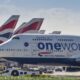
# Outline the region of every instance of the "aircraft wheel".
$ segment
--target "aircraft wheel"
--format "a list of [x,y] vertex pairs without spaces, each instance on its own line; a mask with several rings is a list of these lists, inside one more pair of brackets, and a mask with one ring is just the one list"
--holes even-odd
[[19,72],[17,70],[13,70],[11,74],[13,76],[19,76]]
[[32,73],[31,75],[32,77],[35,76],[35,73]]

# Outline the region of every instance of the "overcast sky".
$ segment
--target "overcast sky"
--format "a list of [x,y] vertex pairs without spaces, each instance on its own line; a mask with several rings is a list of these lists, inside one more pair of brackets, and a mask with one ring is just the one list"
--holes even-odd
[[39,17],[44,18],[44,21],[42,25],[41,29],[45,29],[46,31],[46,33],[51,33],[51,32],[56,30],[57,31],[62,31],[62,34],[69,34],[80,35],[80,0],[0,0],[0,25],[2,25],[11,15],[15,14],[19,15],[17,14],[21,15],[17,25],[17,28],[21,23],[25,22],[29,22],[28,21],[35,17]]

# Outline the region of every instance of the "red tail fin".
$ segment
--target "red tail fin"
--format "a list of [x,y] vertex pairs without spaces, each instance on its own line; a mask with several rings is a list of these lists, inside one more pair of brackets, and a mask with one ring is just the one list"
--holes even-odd
[[0,31],[4,31],[3,30],[11,28],[14,29],[17,23],[19,16],[20,15],[13,15],[0,27]]
[[22,23],[24,24],[20,26],[14,33],[14,34],[27,33],[27,31],[34,30],[39,30],[42,24],[43,20],[43,18],[33,18],[30,22],[26,23]]
[[11,38],[11,37],[13,33],[13,31],[17,23],[19,16],[20,15],[14,15],[10,17],[0,28],[0,44],[6,41]]

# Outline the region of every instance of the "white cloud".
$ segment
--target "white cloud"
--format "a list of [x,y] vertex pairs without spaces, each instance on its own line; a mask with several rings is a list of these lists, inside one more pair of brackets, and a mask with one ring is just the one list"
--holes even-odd
[[19,26],[22,22],[26,21],[26,22],[30,20],[31,18],[38,17],[44,17],[44,21],[42,26],[41,29],[45,29],[47,33],[48,33],[52,32],[50,31],[61,30],[63,34],[75,34],[80,35],[80,12],[76,12],[62,8],[58,8],[46,9],[42,9],[33,11],[33,10],[22,9],[18,7],[14,6],[10,6],[2,5],[0,7],[0,16],[5,16],[3,17],[1,17],[0,23],[3,24],[1,23],[5,22],[6,19],[13,14],[20,14],[21,16],[17,26]]

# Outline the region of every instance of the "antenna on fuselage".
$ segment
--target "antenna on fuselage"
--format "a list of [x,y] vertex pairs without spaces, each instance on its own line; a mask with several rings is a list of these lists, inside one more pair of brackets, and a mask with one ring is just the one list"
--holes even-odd
[[51,34],[61,34],[61,31],[53,31],[52,33],[48,33]]

